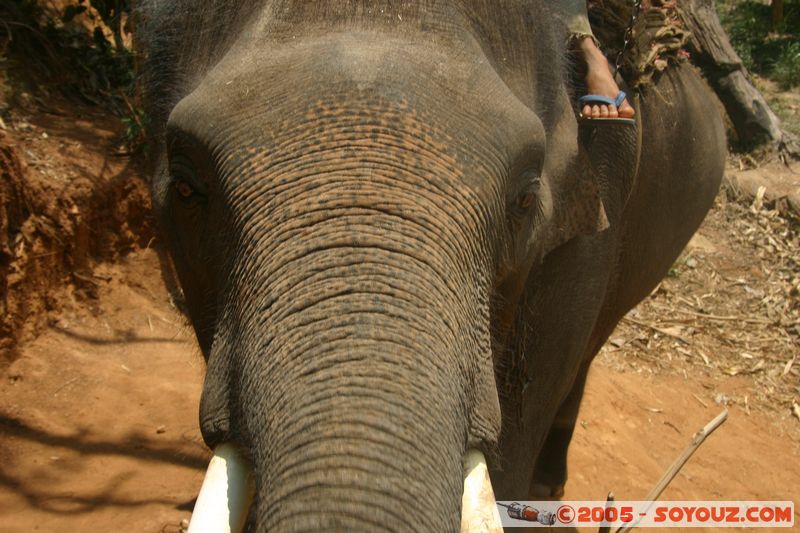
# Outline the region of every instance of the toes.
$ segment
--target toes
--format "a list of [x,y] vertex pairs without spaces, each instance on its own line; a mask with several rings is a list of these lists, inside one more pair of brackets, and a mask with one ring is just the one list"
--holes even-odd
[[616,105],[602,105],[598,104],[592,105],[584,105],[581,111],[581,116],[588,118],[600,119],[613,118],[631,118],[635,113],[634,109],[627,103],[623,103],[618,109]]
[[626,101],[622,103],[619,109],[619,116],[623,118],[631,118],[635,115],[635,111],[631,105]]

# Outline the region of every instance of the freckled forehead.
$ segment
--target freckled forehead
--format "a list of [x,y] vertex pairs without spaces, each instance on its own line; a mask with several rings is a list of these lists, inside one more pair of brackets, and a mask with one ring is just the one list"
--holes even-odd
[[323,147],[342,156],[347,151],[393,149],[403,158],[402,164],[414,165],[424,158],[462,177],[468,183],[479,188],[489,174],[494,175],[508,167],[515,154],[531,145],[544,144],[544,131],[537,116],[517,100],[488,64],[475,61],[463,51],[455,56],[447,50],[425,47],[419,49],[355,34],[283,47],[269,54],[242,59],[235,52],[210,74],[190,96],[178,105],[170,120],[222,153],[227,164],[243,164],[257,155],[277,163],[303,150],[317,153]]
[[225,157],[224,166],[229,167],[245,167],[252,171],[267,168],[273,173],[279,173],[285,168],[306,164],[328,165],[336,161],[362,163],[362,168],[391,164],[400,169],[419,173],[436,172],[458,178],[473,187],[479,187],[490,171],[483,162],[487,157],[488,145],[476,144],[470,135],[459,135],[427,112],[404,100],[392,101],[376,98],[373,94],[352,90],[346,98],[342,96],[317,99],[290,117],[275,123],[261,135],[252,135],[248,142],[241,143]]

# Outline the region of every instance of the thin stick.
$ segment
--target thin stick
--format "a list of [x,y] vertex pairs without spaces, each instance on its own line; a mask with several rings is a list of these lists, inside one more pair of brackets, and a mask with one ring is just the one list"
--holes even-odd
[[[726,409],[693,436],[692,441],[683,451],[679,457],[675,460],[656,485],[646,497],[645,501],[653,502],[657,500],[670,483],[676,476],[689,459],[711,433],[712,433],[723,423],[728,419],[728,410]],[[635,524],[617,529],[615,533],[625,533],[636,527]]]
[[690,342],[685,338],[677,334],[668,331],[655,325],[637,320],[629,317],[624,317],[623,320],[629,322],[638,326],[648,328],[656,332],[666,336],[674,338],[680,341],[685,344],[690,344]]
[[[615,497],[613,492],[609,492],[607,496],[607,501],[606,508],[613,505],[614,501],[615,501]],[[608,526],[604,526],[600,527],[598,533],[610,533],[610,525]]]
[[698,395],[694,394],[693,393],[693,397],[705,408],[708,408],[708,404],[705,403]]

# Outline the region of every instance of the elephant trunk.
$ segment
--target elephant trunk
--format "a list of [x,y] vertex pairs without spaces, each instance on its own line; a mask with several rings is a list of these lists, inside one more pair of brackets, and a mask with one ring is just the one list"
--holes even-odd
[[[493,383],[489,335],[486,281],[462,266],[480,267],[476,244],[454,245],[458,231],[446,213],[433,225],[439,208],[418,195],[414,203],[393,203],[389,195],[364,201],[366,187],[350,190],[347,208],[316,210],[319,204],[310,200],[284,207],[293,214],[276,227],[259,229],[270,235],[273,244],[235,257],[250,258],[232,268],[232,278],[249,282],[231,288],[218,337],[228,339],[214,348],[228,353],[229,369],[237,429],[253,460],[257,493],[255,502],[260,530],[294,531],[330,528],[347,530],[380,529],[446,530],[458,528],[463,487],[462,462],[475,421],[476,395],[491,397],[492,391],[475,385],[479,371]],[[322,196],[327,204],[342,201],[343,194]],[[218,354],[212,354],[208,372],[213,373]],[[371,209],[352,206],[363,202],[373,204]]]
[[262,399],[246,405],[244,416],[251,439],[257,478],[259,523],[272,531],[315,530],[327,527],[355,530],[368,526],[378,531],[386,524],[413,526],[434,531],[458,518],[461,485],[461,456],[466,445],[466,382],[455,361],[456,332],[446,326],[446,318],[396,286],[402,271],[381,276],[373,266],[349,267],[364,271],[360,276],[333,277],[300,298],[307,301],[287,317],[293,325],[270,327],[276,334],[254,372],[248,371],[243,384],[245,398]]
[[[188,533],[239,533],[243,530],[254,492],[251,466],[234,444],[225,443],[217,447],[212,459],[198,499]],[[462,497],[461,533],[500,533],[503,529],[489,476],[485,458],[481,452],[471,448],[464,456],[464,491]]]

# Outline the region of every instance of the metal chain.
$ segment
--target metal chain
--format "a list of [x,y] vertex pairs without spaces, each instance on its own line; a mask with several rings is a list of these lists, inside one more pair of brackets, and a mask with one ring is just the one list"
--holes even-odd
[[618,71],[621,69],[624,55],[633,39],[633,30],[640,13],[642,0],[633,0],[633,7],[629,23],[624,35],[624,43],[622,48],[617,55],[615,63],[616,68]]

